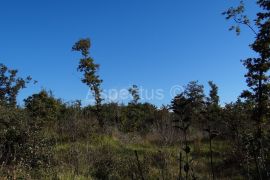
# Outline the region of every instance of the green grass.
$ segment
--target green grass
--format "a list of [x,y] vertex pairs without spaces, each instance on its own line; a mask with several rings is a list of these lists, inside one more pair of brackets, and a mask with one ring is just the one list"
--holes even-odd
[[[73,179],[77,179],[82,180],[87,179],[91,179],[91,176],[89,174],[89,168],[96,168],[94,167],[88,167],[89,165],[86,160],[87,156],[85,155],[90,152],[94,152],[99,151],[101,147],[108,146],[112,152],[116,155],[118,159],[122,159],[129,158],[134,159],[134,151],[136,150],[140,157],[140,161],[143,161],[144,158],[149,155],[154,155],[160,152],[160,151],[166,154],[166,162],[170,172],[170,176],[176,177],[178,173],[178,159],[180,150],[179,145],[165,146],[161,147],[146,140],[139,141],[133,142],[135,141],[124,142],[117,138],[117,137],[105,135],[96,135],[84,141],[66,143],[58,144],[55,148],[56,155],[55,156],[58,161],[61,165],[61,167],[57,167],[58,171],[57,173],[57,177],[64,180]],[[191,156],[195,159],[193,163],[195,168],[197,168],[198,175],[201,177],[209,177],[210,169],[209,164],[210,158],[208,141],[194,142],[189,142],[192,150]],[[218,152],[225,152],[229,147],[229,143],[219,140],[214,140],[213,143],[213,149],[214,155],[213,160],[214,164],[218,164],[222,163],[222,155]],[[80,170],[80,174],[75,176],[74,173],[74,166],[70,165],[67,157],[69,157],[69,151],[74,148],[78,150],[79,154],[75,159],[78,158],[78,161]],[[148,170],[151,177],[160,177],[160,170],[155,165],[151,164]],[[98,156],[93,158],[99,158]]]

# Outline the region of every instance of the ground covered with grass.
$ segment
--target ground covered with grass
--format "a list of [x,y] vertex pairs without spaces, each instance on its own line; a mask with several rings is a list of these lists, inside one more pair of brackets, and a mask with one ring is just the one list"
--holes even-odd
[[[152,142],[144,137],[133,134],[113,134],[111,135],[94,135],[90,138],[76,142],[70,142],[60,143],[55,146],[55,156],[58,166],[55,167],[56,171],[54,175],[59,179],[133,179],[141,179],[142,177],[146,179],[175,179],[179,178],[180,168],[180,153],[184,156],[183,150],[182,151],[181,143],[177,143],[168,145],[163,145]],[[200,140],[196,139],[189,142],[191,145],[191,158],[190,156],[192,167],[190,173],[196,177],[201,177],[198,179],[211,179],[210,158],[208,140]],[[226,152],[226,149],[230,148],[229,143],[224,140],[216,140],[213,144],[213,163],[217,170],[224,165],[223,154],[219,152]],[[221,179],[241,179],[241,177],[234,175],[232,171],[228,172],[224,171],[217,171],[217,176]],[[182,167],[184,163],[184,157],[183,157],[181,164]],[[139,161],[136,158],[135,152],[137,152]],[[185,174],[182,169],[182,178]]]

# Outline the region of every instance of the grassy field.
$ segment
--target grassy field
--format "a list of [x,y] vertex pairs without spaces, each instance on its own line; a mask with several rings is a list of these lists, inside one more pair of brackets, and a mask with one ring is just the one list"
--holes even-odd
[[[58,164],[53,175],[59,179],[68,180],[76,179],[80,180],[89,179],[142,179],[138,168],[138,161],[136,160],[135,151],[138,151],[139,161],[143,175],[145,179],[177,179],[179,176],[179,161],[180,151],[184,154],[179,144],[165,145],[159,145],[139,136],[130,134],[127,134],[120,137],[116,135],[96,135],[86,140],[82,140],[77,142],[72,142],[58,143],[55,147],[55,158]],[[208,141],[197,139],[189,142],[192,148],[191,152],[192,166],[190,173],[193,174],[201,179],[211,179],[210,157]],[[216,168],[222,166],[223,162],[223,156],[220,152],[226,152],[226,149],[230,148],[229,143],[223,140],[217,140],[213,142],[213,163]],[[242,179],[242,178],[224,170],[222,173],[217,171],[215,172],[219,179]],[[184,172],[181,173],[184,177]],[[182,162],[183,167],[184,162]]]

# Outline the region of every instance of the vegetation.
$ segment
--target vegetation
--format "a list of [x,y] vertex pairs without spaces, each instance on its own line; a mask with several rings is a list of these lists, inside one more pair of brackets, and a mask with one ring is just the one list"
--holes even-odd
[[269,107],[270,87],[269,80],[270,58],[270,2],[266,0],[257,0],[258,4],[261,8],[261,12],[257,14],[254,27],[245,14],[243,1],[237,8],[232,7],[223,13],[227,19],[233,19],[236,24],[229,29],[235,29],[238,35],[240,31],[240,25],[246,26],[257,36],[251,47],[258,55],[258,57],[245,59],[243,63],[247,70],[246,78],[248,89],[241,94],[236,102],[221,106],[219,100],[218,87],[214,82],[209,81],[210,90],[209,95],[205,93],[204,86],[197,81],[191,81],[185,86],[183,91],[173,98],[170,105],[159,108],[152,104],[140,102],[140,95],[138,86],[134,85],[128,90],[133,99],[127,104],[105,103],[101,97],[102,89],[102,81],[98,74],[99,65],[95,63],[90,54],[91,41],[87,39],[82,39],[75,43],[71,50],[80,52],[82,56],[79,62],[78,71],[83,73],[82,82],[88,86],[92,92],[96,104],[83,107],[79,101],[68,103],[54,97],[52,93],[44,90],[25,99],[23,107],[17,106],[17,94],[31,82],[31,77],[24,78],[18,77],[17,70],[10,69],[4,65],[0,64],[0,179],[135,179],[177,179],[181,180],[210,179],[257,179],[262,180],[270,179],[270,136]]

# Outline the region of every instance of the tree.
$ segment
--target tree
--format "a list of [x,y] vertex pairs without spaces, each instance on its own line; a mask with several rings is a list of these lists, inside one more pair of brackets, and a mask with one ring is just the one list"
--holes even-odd
[[0,64],[0,105],[6,105],[8,106],[15,107],[17,103],[17,98],[18,94],[22,89],[26,88],[26,84],[31,83],[29,82],[33,79],[29,76],[25,79],[20,77],[17,77],[18,70],[8,69],[8,67],[3,64]]
[[265,136],[262,127],[266,125],[267,121],[269,118],[269,105],[270,85],[269,83],[270,79],[269,75],[270,65],[270,0],[257,0],[257,5],[261,8],[261,12],[259,12],[254,20],[256,28],[257,29],[253,28],[248,18],[245,14],[245,8],[243,1],[241,1],[239,6],[235,8],[234,7],[230,8],[222,14],[226,15],[226,19],[232,19],[236,22],[238,31],[237,29],[238,35],[240,32],[240,25],[245,25],[250,28],[255,35],[255,40],[250,46],[252,50],[258,54],[258,57],[253,58],[249,58],[243,61],[244,66],[246,67],[248,71],[246,75],[245,74],[247,84],[249,88],[242,93],[241,97],[246,99],[254,103],[253,114],[253,118],[256,123],[256,130],[253,136],[253,139],[251,143],[255,146],[254,151],[256,155],[254,155],[255,160],[260,159],[262,163],[256,163],[258,176],[257,178],[262,180],[263,176],[268,176],[269,172],[266,172],[261,175],[261,167],[266,170],[266,166],[264,160],[264,149],[263,140]]
[[184,136],[184,148],[183,148],[185,155],[185,162],[184,169],[186,177],[187,180],[190,175],[190,164],[192,160],[190,160],[190,157],[191,149],[188,143],[188,134],[192,123],[199,123],[197,122],[201,119],[201,115],[204,105],[204,90],[202,85],[199,85],[197,81],[191,81],[185,88],[184,92],[181,93],[174,98],[171,103],[171,108],[176,115],[176,117],[174,121],[177,123],[175,127],[179,129],[183,132]]
[[49,126],[49,124],[54,123],[58,120],[58,118],[60,115],[60,111],[63,106],[62,102],[59,100],[54,98],[51,92],[48,92],[44,90],[43,90],[37,94],[33,94],[33,95],[24,100],[26,109],[33,120],[33,122],[36,126],[43,127],[44,125]]
[[101,93],[102,91],[100,86],[101,86],[102,81],[97,73],[98,69],[99,69],[99,65],[94,63],[94,60],[90,57],[90,53],[89,51],[91,47],[91,44],[90,39],[86,38],[87,39],[82,39],[75,43],[72,48],[73,51],[77,51],[81,53],[83,57],[80,60],[79,65],[77,69],[79,72],[83,73],[83,78],[81,79],[83,83],[85,83],[91,90],[95,99],[95,104],[96,108],[95,110],[98,121],[100,126],[103,127],[104,125],[103,118],[101,117],[102,105],[102,100]]
[[[270,90],[269,77],[268,73],[270,69],[270,14],[270,2],[266,0],[258,0],[257,3],[262,9],[262,12],[257,13],[257,16],[255,20],[258,33],[252,28],[256,36],[255,41],[249,46],[258,54],[258,58],[249,58],[243,61],[244,66],[246,67],[248,71],[246,75],[245,74],[247,84],[250,89],[243,92],[241,97],[251,100],[255,103],[254,114],[254,119],[256,120],[258,129],[257,133],[261,137],[261,127],[265,121],[267,117],[269,110],[269,98]],[[240,6],[236,8],[231,8],[222,14],[227,15],[227,19],[233,18],[238,25],[239,29],[239,24],[243,24],[249,26],[247,27],[252,27],[246,15],[244,15],[244,5],[242,0]]]
[[216,106],[218,106],[219,102],[218,89],[217,85],[212,81],[209,81],[208,83],[211,89],[210,91],[208,100],[209,104]]
[[[191,118],[190,114],[191,110],[191,102],[187,97],[186,98],[184,93],[182,93],[178,95],[172,100],[172,106],[171,108],[176,115],[177,116],[175,120],[175,122],[178,124],[174,126],[179,129],[183,132],[184,136],[184,148],[183,148],[185,155],[185,161],[184,170],[186,178],[186,180],[188,179],[190,168],[190,162],[189,158],[190,152],[190,147],[188,144],[188,138],[187,140],[188,133],[191,123]],[[180,175],[179,179],[182,179],[181,174],[181,173],[179,173]],[[181,168],[180,171],[181,172]]]
[[137,85],[133,85],[132,87],[128,89],[128,90],[131,95],[133,99],[131,102],[131,104],[135,104],[134,105],[138,104],[138,103],[140,99],[138,86]]
[[221,109],[219,103],[218,88],[216,84],[215,84],[211,81],[208,82],[208,83],[210,87],[211,88],[209,93],[209,97],[206,98],[205,116],[206,122],[205,124],[207,129],[209,130],[209,129],[213,130],[214,126],[217,129],[219,125],[220,113]]
[[181,93],[175,97],[172,101],[171,108],[177,116],[179,116],[182,121],[190,124],[192,123],[196,124],[200,122],[201,118],[201,114],[204,108],[204,99],[205,97],[204,92],[204,88],[201,84],[200,86],[197,81],[191,81],[185,88],[184,92]]
[[204,87],[203,85],[198,84],[198,81],[190,81],[185,88],[184,95],[188,100],[190,104],[189,105],[190,110],[187,111],[189,117],[190,117],[193,124],[194,125],[201,125],[202,117],[202,112],[204,109],[205,100]]
[[210,90],[209,97],[207,98],[206,107],[206,114],[205,112],[206,118],[206,128],[204,129],[208,134],[209,141],[210,159],[212,178],[214,180],[215,178],[214,168],[213,163],[213,156],[212,143],[213,139],[220,133],[214,128],[217,128],[218,124],[217,125],[219,118],[220,110],[219,103],[218,88],[216,84],[215,84],[211,81],[208,82],[208,83],[211,89]]

